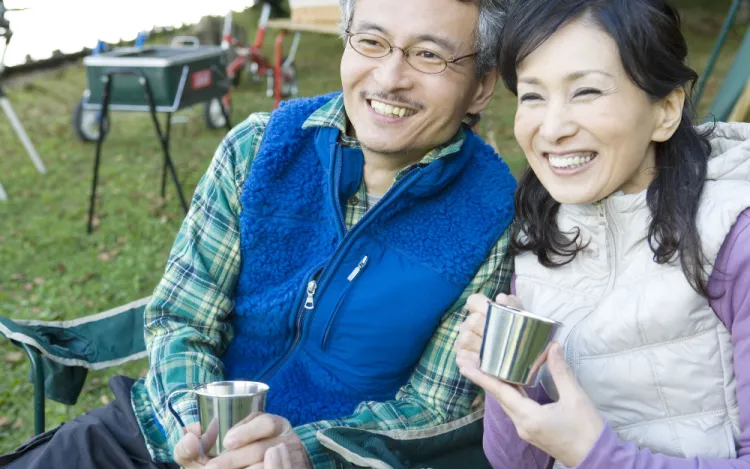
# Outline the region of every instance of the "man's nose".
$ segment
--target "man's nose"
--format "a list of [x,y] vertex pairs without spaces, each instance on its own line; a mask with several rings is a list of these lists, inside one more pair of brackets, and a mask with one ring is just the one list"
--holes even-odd
[[391,53],[381,59],[373,74],[376,81],[382,87],[382,91],[391,91],[409,88],[412,84],[412,75],[413,70],[407,61],[407,55],[402,49],[394,48]]

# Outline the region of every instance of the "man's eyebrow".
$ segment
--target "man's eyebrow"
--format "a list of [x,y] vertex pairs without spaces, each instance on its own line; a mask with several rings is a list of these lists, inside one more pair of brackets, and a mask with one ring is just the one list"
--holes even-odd
[[425,34],[415,37],[418,41],[422,42],[422,41],[435,43],[444,49],[453,52],[455,52],[457,48],[456,44],[448,38],[442,36],[438,36],[430,34]]
[[[431,42],[439,46],[448,51],[455,52],[457,45],[450,39],[445,37],[432,34],[422,34],[415,37],[416,41],[423,42]],[[364,21],[356,25],[356,32],[371,31],[375,31],[387,36],[389,34],[387,30],[378,24],[367,21]]]
[[375,23],[364,21],[357,25],[357,31],[376,31],[381,33],[387,35],[388,33],[384,28]]

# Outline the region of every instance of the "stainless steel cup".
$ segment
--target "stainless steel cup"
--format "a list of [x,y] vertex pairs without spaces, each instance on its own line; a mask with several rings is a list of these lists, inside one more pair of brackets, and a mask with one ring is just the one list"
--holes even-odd
[[481,351],[480,369],[486,373],[510,383],[526,386],[535,386],[539,381],[538,371],[546,359],[546,351],[562,324],[518,309],[490,302],[488,306],[485,329]]
[[246,381],[221,381],[202,385],[194,388],[178,390],[171,393],[167,401],[168,409],[184,429],[184,423],[171,404],[173,396],[183,393],[192,393],[196,396],[201,428],[201,451],[205,456],[214,457],[224,451],[224,439],[228,430],[252,413],[265,411],[266,396],[269,389],[268,385],[263,383]]

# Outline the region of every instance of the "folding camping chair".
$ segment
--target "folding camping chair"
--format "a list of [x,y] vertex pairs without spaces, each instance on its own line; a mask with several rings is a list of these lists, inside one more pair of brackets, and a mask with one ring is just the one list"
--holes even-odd
[[144,337],[144,311],[150,296],[101,313],[70,321],[48,321],[14,320],[0,316],[0,333],[17,346],[25,350],[30,362],[30,380],[34,385],[34,421],[35,435],[45,431],[45,397],[67,405],[74,405],[80,395],[88,370],[97,370],[119,365],[146,356]]
[[[743,112],[747,105],[747,90],[750,77],[750,30],[749,28],[735,56],[734,60],[715,97],[711,104],[708,119],[722,121],[741,121],[746,119],[747,112]],[[713,71],[714,66],[725,43],[731,28],[744,0],[733,0],[729,11],[700,81],[693,103],[696,109],[705,91],[706,84]]]

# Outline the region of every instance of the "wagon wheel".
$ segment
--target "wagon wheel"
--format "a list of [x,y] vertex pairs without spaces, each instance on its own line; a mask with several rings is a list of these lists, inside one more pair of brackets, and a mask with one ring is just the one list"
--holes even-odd
[[[78,138],[84,142],[96,142],[99,138],[100,128],[99,123],[101,111],[84,109],[84,104],[86,99],[84,96],[76,105],[73,110],[72,117],[72,126]],[[104,136],[108,133],[109,127],[109,117],[107,116],[103,123]]]
[[211,129],[225,128],[227,124],[225,116],[222,112],[221,107],[223,106],[227,116],[231,116],[231,100],[228,94],[221,98],[213,98],[204,104],[204,121],[206,126]]

